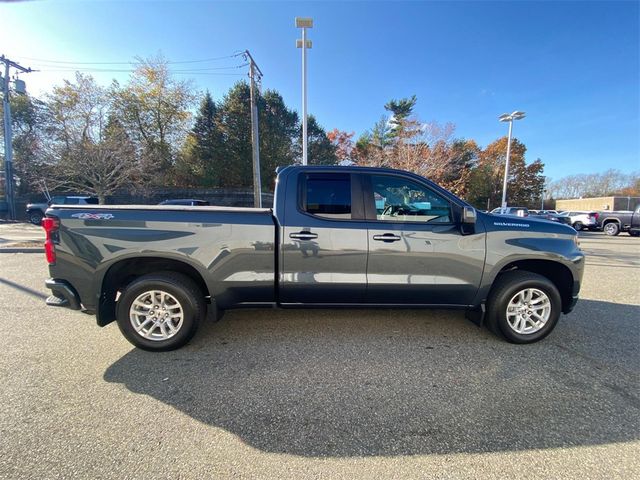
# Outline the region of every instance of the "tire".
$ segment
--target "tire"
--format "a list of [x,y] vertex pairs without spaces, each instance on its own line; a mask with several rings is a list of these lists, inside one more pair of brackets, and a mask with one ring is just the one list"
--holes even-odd
[[636,237],[640,236],[640,231],[636,230],[629,230],[628,232],[630,236],[635,237]]
[[620,232],[620,227],[618,223],[614,221],[612,222],[606,223],[603,228],[604,231],[606,235],[611,236],[617,236]]
[[573,224],[573,228],[577,231],[581,231],[584,227],[582,223],[583,222],[577,221]]
[[39,211],[30,211],[28,215],[29,220],[32,224],[40,226],[41,222],[44,217],[44,215]]
[[139,277],[129,284],[121,294],[116,307],[116,318],[120,330],[127,340],[138,348],[151,351],[165,351],[177,349],[189,342],[195,334],[206,312],[206,306],[203,294],[193,280],[182,274],[171,272],[159,272]]
[[[562,303],[558,288],[547,278],[535,273],[519,270],[514,270],[499,275],[493,286],[487,302],[487,325],[496,335],[501,336],[511,343],[524,344],[536,342],[543,339],[555,328],[561,313]],[[528,305],[534,305],[528,309],[526,300],[522,307],[522,315],[514,310],[513,306],[520,301],[527,298],[527,292],[532,292]],[[539,317],[530,317],[533,310]],[[536,309],[536,302],[540,307]]]

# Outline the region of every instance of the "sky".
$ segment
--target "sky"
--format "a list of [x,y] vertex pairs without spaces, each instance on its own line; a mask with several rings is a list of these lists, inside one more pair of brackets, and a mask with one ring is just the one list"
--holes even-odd
[[[294,25],[295,16],[313,17],[314,27],[307,32],[314,45],[308,52],[308,110],[327,131],[336,128],[361,135],[385,114],[384,104],[391,99],[417,95],[415,113],[420,120],[456,124],[455,136],[475,140],[483,146],[506,134],[507,126],[496,119],[501,113],[524,110],[527,118],[514,123],[514,135],[527,146],[527,160],[543,159],[546,175],[556,179],[566,175],[599,172],[613,167],[625,172],[640,171],[640,5],[639,1],[607,2],[518,1],[310,2],[64,1],[0,2],[0,54],[40,71],[21,75],[30,93],[38,95],[72,76],[74,66],[95,70],[129,70],[134,57],[161,54],[174,63],[216,58],[208,62],[176,63],[170,66],[182,78],[191,78],[200,91],[208,90],[219,100],[235,82],[247,78],[241,57],[228,57],[247,48],[264,74],[263,87],[279,90],[289,107],[301,111],[301,51],[294,46],[301,33]],[[114,78],[125,83],[128,72],[92,71],[92,75],[105,86]],[[124,62],[118,65],[79,62]]]

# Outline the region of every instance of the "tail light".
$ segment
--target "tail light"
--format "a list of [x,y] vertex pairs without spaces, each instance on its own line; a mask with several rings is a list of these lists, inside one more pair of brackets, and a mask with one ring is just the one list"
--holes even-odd
[[46,259],[49,265],[55,264],[56,260],[56,256],[54,240],[54,236],[57,232],[59,228],[59,219],[50,217],[46,217],[41,220],[41,225],[45,231],[45,240],[44,247],[45,251]]

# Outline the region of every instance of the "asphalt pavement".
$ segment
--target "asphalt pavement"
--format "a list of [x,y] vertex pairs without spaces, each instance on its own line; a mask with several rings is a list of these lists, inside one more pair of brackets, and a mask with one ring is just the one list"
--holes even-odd
[[612,239],[600,233],[582,233],[581,244],[588,256],[581,298],[574,312],[562,317],[556,330],[542,342],[526,346],[510,345],[465,320],[462,312],[406,310],[248,310],[228,312],[219,323],[206,323],[190,345],[176,352],[150,353],[137,350],[124,340],[115,324],[99,329],[91,315],[44,306],[46,269],[43,253],[0,253],[0,478],[497,478],[637,478],[640,474],[640,239],[623,234]]

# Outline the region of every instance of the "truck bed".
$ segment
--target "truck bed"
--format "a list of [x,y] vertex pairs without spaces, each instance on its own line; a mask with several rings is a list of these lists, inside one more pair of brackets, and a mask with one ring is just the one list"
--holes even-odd
[[208,290],[221,306],[239,303],[258,304],[269,304],[275,301],[275,221],[270,209],[200,206],[122,205],[78,206],[54,205],[47,210],[47,215],[57,217],[60,221],[56,264],[50,267],[52,278],[64,278],[78,293],[87,310],[95,310],[100,300],[94,293],[103,290],[103,282],[109,271],[118,268],[118,263],[135,257],[142,267],[155,259],[174,260],[188,264],[205,279]]

